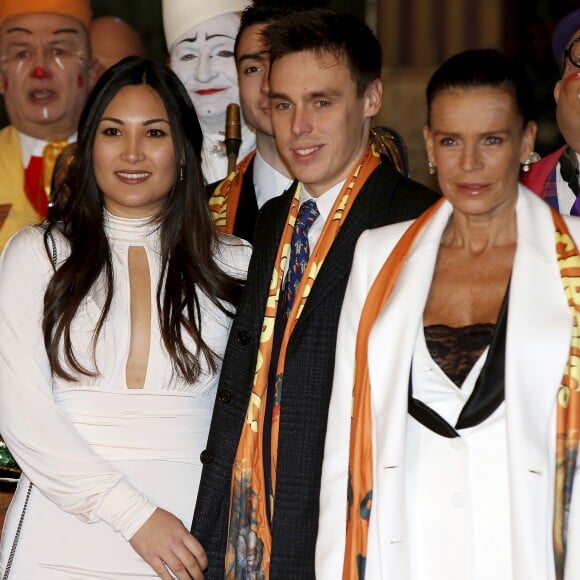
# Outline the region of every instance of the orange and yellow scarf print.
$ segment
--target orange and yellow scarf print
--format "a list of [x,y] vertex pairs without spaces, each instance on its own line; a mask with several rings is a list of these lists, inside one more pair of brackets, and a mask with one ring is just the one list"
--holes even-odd
[[235,220],[243,183],[243,178],[248,167],[255,155],[256,151],[254,150],[245,157],[236,167],[216,188],[212,193],[208,201],[210,212],[215,228],[222,233],[232,234],[234,230]]
[[568,518],[574,483],[574,479],[578,466],[578,453],[580,437],[580,254],[576,244],[570,235],[564,220],[558,212],[552,209],[552,213],[556,229],[556,253],[563,286],[573,320],[573,329],[568,360],[558,393],[556,441],[556,470],[553,536],[556,576],[558,580],[563,580],[566,559]]
[[245,579],[260,580],[268,578],[271,549],[271,535],[266,502],[270,502],[269,511],[273,517],[275,506],[276,473],[279,423],[280,418],[285,357],[287,344],[324,260],[360,190],[370,175],[380,165],[380,156],[373,147],[369,146],[354,171],[347,179],[325,224],[319,240],[313,251],[296,293],[296,297],[284,331],[277,367],[274,404],[271,431],[271,467],[273,496],[269,496],[264,475],[262,446],[268,384],[268,374],[272,352],[274,330],[283,277],[290,250],[291,238],[299,207],[300,185],[295,193],[277,251],[267,300],[253,385],[245,421],[232,471],[230,514],[224,577],[228,579]]

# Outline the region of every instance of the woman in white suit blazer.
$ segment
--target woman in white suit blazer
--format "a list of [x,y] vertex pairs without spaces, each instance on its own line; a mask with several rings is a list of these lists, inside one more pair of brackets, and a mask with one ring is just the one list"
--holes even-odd
[[[445,62],[433,76],[427,90],[429,121],[424,131],[430,167],[437,168],[439,183],[445,199],[425,218],[365,232],[359,240],[340,321],[322,479],[320,524],[317,548],[317,579],[354,578],[409,580],[580,579],[580,553],[568,547],[580,545],[580,500],[577,493],[561,494],[578,470],[573,448],[566,448],[568,464],[557,471],[556,432],[562,428],[563,378],[568,368],[574,321],[566,291],[565,259],[557,260],[566,226],[572,238],[580,240],[580,219],[555,217],[548,206],[518,182],[519,170],[532,153],[537,125],[531,120],[526,92],[514,68],[495,50],[465,51]],[[369,320],[369,304],[378,291],[383,300]],[[554,483],[563,469],[568,479],[559,487]],[[383,275],[401,265],[390,284]],[[365,416],[365,396],[361,384],[368,386]],[[372,487],[360,489],[366,477]]]

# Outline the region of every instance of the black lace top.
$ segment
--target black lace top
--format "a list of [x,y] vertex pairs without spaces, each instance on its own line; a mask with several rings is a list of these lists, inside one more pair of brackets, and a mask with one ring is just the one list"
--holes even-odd
[[444,325],[436,325],[426,326],[424,330],[427,347],[431,356],[435,362],[453,382],[459,389],[475,363],[492,340],[496,325],[492,323],[484,323],[461,327],[452,327]]

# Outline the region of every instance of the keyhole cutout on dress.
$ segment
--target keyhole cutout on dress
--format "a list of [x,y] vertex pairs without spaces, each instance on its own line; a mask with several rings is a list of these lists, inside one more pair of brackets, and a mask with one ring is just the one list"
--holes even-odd
[[142,246],[130,246],[128,252],[128,263],[130,287],[130,305],[131,331],[129,353],[127,361],[126,374],[127,387],[133,389],[139,389],[144,387],[146,377],[150,346],[151,310],[151,287],[149,266],[146,251]]

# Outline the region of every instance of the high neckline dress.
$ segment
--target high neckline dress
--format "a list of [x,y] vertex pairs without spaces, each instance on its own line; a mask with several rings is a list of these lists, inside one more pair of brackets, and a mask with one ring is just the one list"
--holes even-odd
[[[0,429],[24,472],[7,515],[0,548],[0,569],[4,569],[14,538],[30,479],[34,483],[9,577],[22,580],[156,578],[156,574],[133,550],[128,541],[158,506],[173,513],[190,529],[201,471],[200,453],[205,447],[219,374],[210,372],[206,365],[197,383],[188,384],[175,375],[161,340],[155,297],[161,268],[158,227],[148,219],[125,219],[105,214],[105,228],[111,251],[114,276],[114,298],[95,350],[98,375],[69,382],[51,375],[44,348],[41,326],[44,293],[53,268],[44,248],[41,228],[27,227],[11,239],[0,261]],[[146,253],[151,278],[151,312],[150,349],[143,389],[127,388],[126,369],[131,330],[128,255],[130,246],[142,246]],[[72,326],[72,340],[82,365],[93,368],[91,353],[92,332],[102,308],[104,292],[99,281],[81,306]],[[220,357],[224,353],[231,320],[200,293],[203,339]],[[231,275],[244,279],[251,247],[232,236],[222,236],[215,252],[215,260]],[[69,252],[64,238],[56,236],[58,263],[62,263]]]

